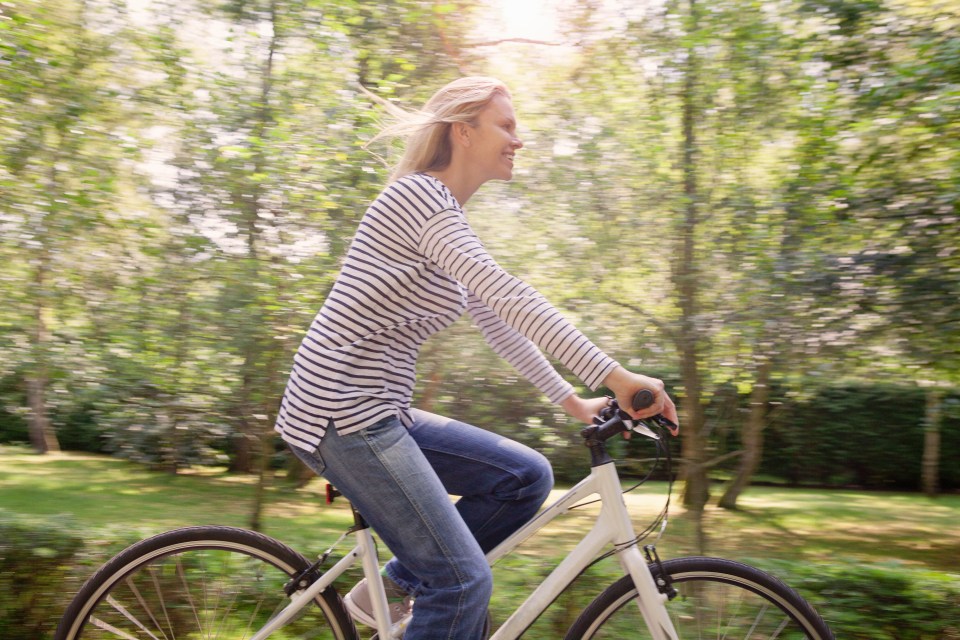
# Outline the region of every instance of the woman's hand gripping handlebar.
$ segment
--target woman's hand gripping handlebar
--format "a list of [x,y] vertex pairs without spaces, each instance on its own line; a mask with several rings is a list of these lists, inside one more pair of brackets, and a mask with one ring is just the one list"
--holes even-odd
[[[603,410],[595,420],[595,425],[582,430],[584,437],[594,439],[602,442],[619,433],[628,433],[634,430],[654,439],[660,438],[646,426],[645,421],[667,429],[674,435],[678,434],[679,428],[677,424],[661,414],[650,416],[640,419],[634,418],[630,413],[620,408],[617,400],[612,399],[607,408]],[[647,389],[641,389],[632,397],[630,407],[634,413],[639,412],[653,404],[655,394]]]
[[656,422],[669,430],[675,437],[679,430],[679,422],[675,405],[667,393],[661,380],[634,373],[618,366],[603,380],[603,384],[615,394],[619,409],[626,414],[628,419],[637,420],[652,419],[656,416],[663,418],[666,422]]

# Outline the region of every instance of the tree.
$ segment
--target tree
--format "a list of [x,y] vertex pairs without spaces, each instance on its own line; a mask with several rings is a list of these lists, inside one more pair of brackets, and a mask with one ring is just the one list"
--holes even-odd
[[29,407],[31,443],[38,452],[56,451],[60,447],[49,417],[48,391],[51,377],[59,375],[64,350],[61,333],[73,296],[82,296],[83,284],[71,281],[74,270],[70,268],[83,235],[112,207],[121,148],[112,129],[119,112],[115,101],[116,89],[107,82],[115,63],[108,36],[92,28],[113,6],[95,6],[81,0],[51,6],[47,4],[9,5],[1,9],[5,27],[2,53],[6,64],[2,82],[4,152],[0,155],[9,187],[0,198],[17,232],[15,254],[28,265],[24,290],[29,293],[20,303],[30,307],[29,318],[21,318],[20,326],[29,328],[29,354],[23,359]]

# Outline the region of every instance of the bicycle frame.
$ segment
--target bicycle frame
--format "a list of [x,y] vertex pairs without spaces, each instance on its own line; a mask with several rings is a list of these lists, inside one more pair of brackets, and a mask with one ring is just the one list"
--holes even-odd
[[[601,509],[592,529],[493,635],[489,640],[516,640],[608,545],[613,545],[622,568],[632,577],[639,594],[638,605],[654,640],[679,640],[665,606],[667,596],[660,593],[635,540],[635,533],[623,498],[617,471],[612,461],[591,468],[589,475],[520,529],[487,554],[488,562],[492,565],[538,532],[549,523],[592,494],[600,497]],[[250,639],[264,640],[274,631],[280,628],[359,559],[362,564],[373,604],[379,639],[400,638],[408,620],[391,626],[386,596],[379,575],[379,561],[371,530],[366,527],[356,531],[357,545],[310,586],[294,595],[290,604]]]
[[591,495],[597,494],[601,501],[601,510],[592,529],[494,634],[490,640],[513,640],[519,637],[600,553],[608,545],[615,545],[617,557],[622,567],[632,578],[638,590],[640,610],[655,640],[678,640],[677,635],[665,607],[667,596],[659,592],[647,565],[635,541],[636,536],[624,501],[617,471],[613,462],[592,467],[590,475],[575,486],[487,555],[491,565],[509,553],[557,517],[567,512],[575,505]]
[[[356,530],[357,545],[332,567],[326,571],[314,582],[291,597],[291,603],[287,606],[255,634],[249,640],[265,640],[275,631],[281,628],[288,622],[304,607],[309,605],[311,601],[359,560],[361,560],[365,577],[379,576],[379,560],[371,529],[367,527]],[[391,629],[390,618],[387,607],[386,595],[381,580],[369,579],[368,581],[375,617],[378,622],[378,635],[382,638],[392,638],[397,637]],[[403,631],[399,627],[396,632]]]

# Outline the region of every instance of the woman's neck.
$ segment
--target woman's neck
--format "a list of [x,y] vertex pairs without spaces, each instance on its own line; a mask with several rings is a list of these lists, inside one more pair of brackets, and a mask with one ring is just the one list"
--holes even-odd
[[481,185],[476,183],[475,179],[471,179],[471,177],[463,172],[457,171],[452,166],[441,170],[424,172],[439,180],[450,190],[454,197],[461,206],[465,206],[467,202],[478,189]]

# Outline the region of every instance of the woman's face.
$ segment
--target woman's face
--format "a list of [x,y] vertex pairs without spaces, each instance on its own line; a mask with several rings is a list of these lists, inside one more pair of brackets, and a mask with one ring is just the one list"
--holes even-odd
[[502,94],[497,94],[478,115],[476,122],[471,128],[470,133],[469,161],[479,174],[482,182],[493,179],[510,180],[512,176],[515,152],[524,145],[516,133],[516,119],[511,100]]

